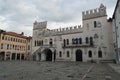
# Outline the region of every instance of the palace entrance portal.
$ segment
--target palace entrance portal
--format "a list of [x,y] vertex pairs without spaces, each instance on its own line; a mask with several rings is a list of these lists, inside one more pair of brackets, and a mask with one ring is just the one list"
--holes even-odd
[[82,51],[80,50],[76,50],[76,61],[82,61]]
[[52,51],[49,49],[45,49],[44,52],[45,50],[46,60],[47,61],[52,61]]

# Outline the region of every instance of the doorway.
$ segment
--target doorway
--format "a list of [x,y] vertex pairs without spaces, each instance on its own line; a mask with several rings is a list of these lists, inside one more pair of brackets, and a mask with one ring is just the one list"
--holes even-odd
[[80,50],[76,50],[76,61],[82,61],[82,51]]
[[52,61],[52,51],[49,49],[45,49],[46,61]]

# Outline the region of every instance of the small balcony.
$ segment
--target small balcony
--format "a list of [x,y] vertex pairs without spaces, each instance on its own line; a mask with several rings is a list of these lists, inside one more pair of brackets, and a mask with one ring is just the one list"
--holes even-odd
[[81,44],[71,44],[73,43],[67,44],[62,44],[62,47],[65,48],[69,48],[82,47],[93,47],[95,45],[92,43],[85,43],[85,42]]

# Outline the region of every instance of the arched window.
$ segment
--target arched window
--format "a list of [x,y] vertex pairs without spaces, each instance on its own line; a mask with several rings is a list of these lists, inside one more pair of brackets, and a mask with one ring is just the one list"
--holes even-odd
[[91,59],[92,55],[92,51],[90,50],[88,53],[88,57],[90,57]]
[[94,28],[98,27],[97,26],[97,22],[95,20],[94,22]]
[[76,38],[76,44],[78,44],[78,38]]
[[101,58],[102,58],[102,51],[100,49],[98,52],[98,57]]
[[62,57],[62,53],[63,52],[59,51],[59,57]]
[[63,42],[64,48],[66,45],[66,40],[64,38]]
[[70,54],[68,50],[67,53],[67,57],[70,57]]
[[86,38],[86,44],[90,43],[89,42],[89,40],[87,36]]
[[53,43],[51,37],[49,42],[50,46],[52,46]]
[[93,45],[93,37],[90,37],[90,45]]
[[36,46],[37,43],[36,40],[34,45]]
[[67,45],[69,45],[69,39],[67,39]]
[[79,44],[82,44],[82,38],[79,38]]
[[72,42],[72,44],[75,44],[74,39],[73,37]]

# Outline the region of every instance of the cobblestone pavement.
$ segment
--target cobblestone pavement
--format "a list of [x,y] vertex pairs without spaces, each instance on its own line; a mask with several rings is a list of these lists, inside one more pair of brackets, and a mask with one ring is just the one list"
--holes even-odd
[[119,80],[120,78],[120,74],[117,73],[111,68],[106,64],[95,64],[89,63],[73,62],[41,62],[25,61],[7,61],[5,62],[0,62],[0,80],[105,80],[105,76],[111,76],[112,79],[110,80]]
[[120,74],[120,64],[109,63],[111,64],[108,65],[114,69],[114,70]]

